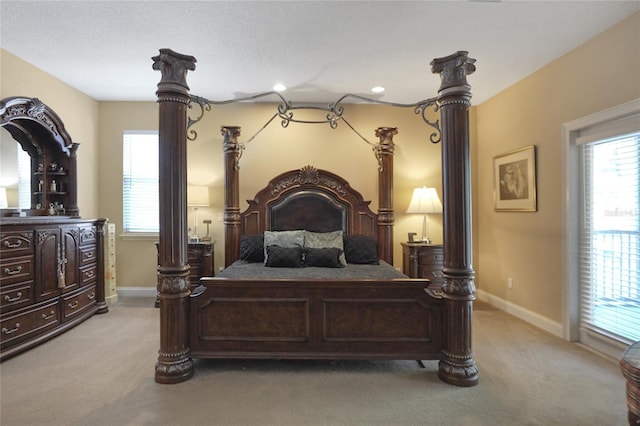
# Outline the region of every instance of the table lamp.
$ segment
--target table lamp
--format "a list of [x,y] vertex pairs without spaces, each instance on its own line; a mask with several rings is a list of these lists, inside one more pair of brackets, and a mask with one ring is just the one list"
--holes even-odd
[[199,241],[198,232],[198,228],[197,211],[199,207],[206,207],[210,206],[209,193],[209,188],[206,186],[187,186],[187,205],[193,209],[194,213],[194,225],[192,229],[192,233],[190,236],[190,240],[197,242]]
[[428,214],[435,213],[443,213],[443,207],[435,189],[435,188],[422,187],[420,188],[415,188],[408,208],[406,213],[417,214],[423,214],[423,219],[422,242],[428,244],[432,243],[428,235]]

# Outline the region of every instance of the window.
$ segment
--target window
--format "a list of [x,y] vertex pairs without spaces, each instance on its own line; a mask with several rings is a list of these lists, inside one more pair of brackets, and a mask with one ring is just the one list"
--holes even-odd
[[580,145],[584,180],[581,225],[582,231],[579,244],[580,298],[580,333],[594,332],[604,334],[615,339],[629,343],[640,340],[640,290],[639,273],[640,251],[640,187],[639,182],[640,144],[640,132],[621,136]]
[[125,233],[159,233],[159,145],[158,132],[125,131],[123,135],[123,227]]
[[564,337],[573,341],[578,341],[597,351],[618,359],[629,343],[640,339],[640,187],[640,99],[563,124],[564,186],[565,190],[563,226],[565,230],[564,247],[564,310],[563,317]]

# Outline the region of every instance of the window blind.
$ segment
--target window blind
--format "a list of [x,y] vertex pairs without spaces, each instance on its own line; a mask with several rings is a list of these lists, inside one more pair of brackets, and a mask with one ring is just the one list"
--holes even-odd
[[640,286],[638,274],[640,258],[640,131],[619,136],[580,144],[583,176],[583,189],[579,251],[580,297],[580,328],[600,334],[625,343],[640,340]]
[[126,131],[123,135],[123,227],[125,233],[159,233],[159,141],[157,132],[140,132]]

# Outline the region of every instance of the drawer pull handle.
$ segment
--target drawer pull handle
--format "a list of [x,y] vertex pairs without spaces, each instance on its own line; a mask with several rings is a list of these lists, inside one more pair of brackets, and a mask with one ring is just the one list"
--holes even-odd
[[49,315],[46,315],[44,312],[42,315],[42,319],[47,320],[49,320],[55,317],[55,313],[54,310],[51,310]]
[[89,300],[94,300],[95,298],[95,293],[91,292],[93,293],[88,294],[87,296]]
[[10,334],[17,332],[20,327],[20,323],[16,323],[14,327],[12,329],[2,328],[2,333],[9,335]]
[[8,268],[5,268],[4,271],[6,275],[15,275],[20,273],[21,271],[22,273],[22,266],[20,265],[18,265],[16,269],[12,270]]
[[78,306],[79,302],[77,300],[72,303],[68,303],[68,307],[71,309],[74,309]]
[[8,302],[15,302],[21,299],[22,295],[22,293],[21,292],[17,292],[16,297],[12,298],[8,295],[5,295],[4,300]]
[[86,254],[85,252],[86,258],[89,258],[87,259],[92,258],[93,258],[94,255],[93,252],[87,252]]
[[91,270],[86,272],[86,276],[88,279],[93,278],[95,274],[93,270]]
[[13,244],[6,240],[4,242],[4,246],[7,248],[12,249],[20,247],[22,243],[22,240],[16,240],[16,243]]

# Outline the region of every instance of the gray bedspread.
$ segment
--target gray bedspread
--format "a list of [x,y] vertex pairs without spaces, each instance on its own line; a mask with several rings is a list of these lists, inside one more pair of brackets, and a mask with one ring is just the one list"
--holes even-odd
[[228,278],[250,278],[273,279],[342,279],[347,280],[370,279],[380,279],[384,280],[398,278],[409,278],[389,264],[381,261],[379,265],[371,265],[349,264],[343,268],[306,267],[302,268],[287,268],[267,267],[260,263],[251,263],[240,260],[238,260],[220,272],[217,276]]

